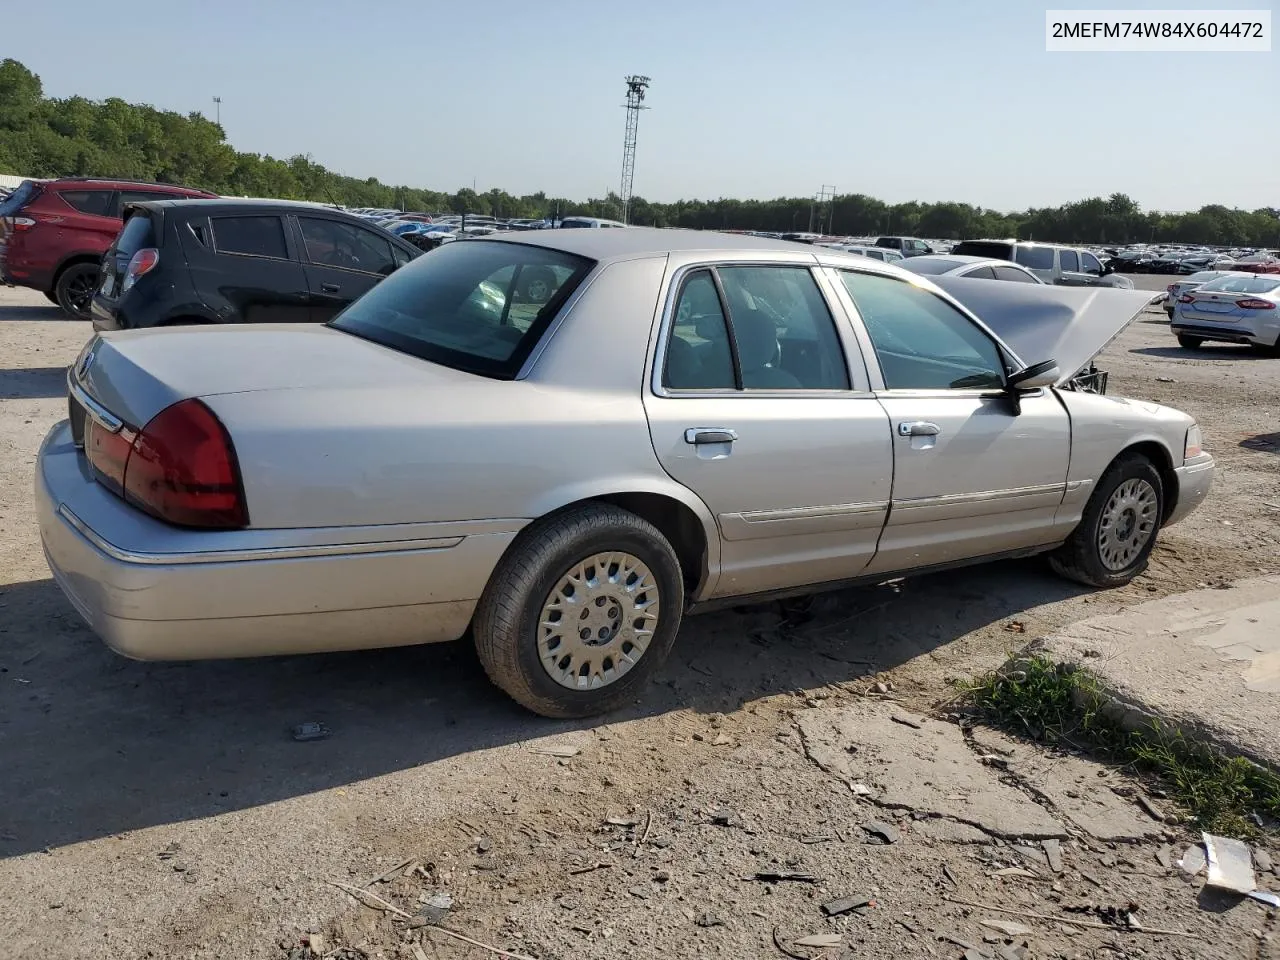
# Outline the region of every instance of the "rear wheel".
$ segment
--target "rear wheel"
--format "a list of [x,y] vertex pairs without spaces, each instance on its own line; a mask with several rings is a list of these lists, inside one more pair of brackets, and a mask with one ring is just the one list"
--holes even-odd
[[1122,455],[1106,472],[1089,501],[1079,524],[1065,544],[1049,556],[1050,565],[1063,577],[1094,587],[1114,587],[1126,584],[1145,569],[1163,516],[1163,484],[1159,473],[1147,457],[1134,453]]
[[57,303],[64,311],[75,319],[84,320],[90,319],[90,306],[97,284],[99,273],[99,266],[92,263],[78,263],[68,267],[59,275],[54,291]]
[[1180,334],[1177,337],[1179,345],[1187,349],[1197,349],[1201,347],[1204,341],[1203,338],[1188,335]]
[[474,632],[478,655],[491,680],[523,706],[546,717],[579,718],[611,711],[634,699],[668,655],[680,626],[684,602],[682,574],[676,554],[664,535],[646,520],[608,504],[588,504],[538,522],[524,532],[495,570],[477,609]]

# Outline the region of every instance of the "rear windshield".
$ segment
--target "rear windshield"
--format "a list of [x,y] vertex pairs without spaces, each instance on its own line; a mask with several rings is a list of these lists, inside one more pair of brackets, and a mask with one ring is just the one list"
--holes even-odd
[[28,179],[22,182],[10,195],[0,201],[0,217],[16,216],[39,192],[39,186]]
[[958,267],[965,265],[965,261],[946,258],[922,257],[909,258],[904,266],[913,272],[928,275],[934,275],[943,274]]
[[954,246],[950,252],[955,256],[974,256],[992,259],[1013,260],[1013,245],[1009,243],[992,241],[965,241]]
[[140,249],[156,246],[152,222],[150,217],[147,213],[140,211],[129,218],[125,223],[114,244],[117,253],[131,258]]
[[1225,277],[1205,284],[1199,288],[1198,292],[1220,292],[1246,294],[1268,294],[1280,288],[1280,279],[1274,279],[1262,277]]
[[560,308],[594,265],[594,261],[554,250],[515,243],[469,240],[442,246],[394,273],[352,304],[330,323],[336,328],[435,363],[499,379],[513,379]]

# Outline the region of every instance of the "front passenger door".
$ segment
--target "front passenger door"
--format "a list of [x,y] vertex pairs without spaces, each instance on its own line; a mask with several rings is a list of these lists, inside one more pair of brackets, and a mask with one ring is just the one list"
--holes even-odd
[[298,216],[297,220],[303,244],[310,308],[310,319],[314,322],[326,322],[396,269],[398,265],[391,241],[371,230],[352,224],[320,217]]
[[883,385],[876,391],[893,429],[894,477],[890,515],[869,573],[904,571],[1048,544],[1063,538],[1052,526],[1065,489],[1070,449],[1070,419],[1052,390],[1023,393],[1019,415],[1004,391],[1006,372],[1002,351],[993,337],[942,296],[894,277],[851,271],[839,272],[873,345]]

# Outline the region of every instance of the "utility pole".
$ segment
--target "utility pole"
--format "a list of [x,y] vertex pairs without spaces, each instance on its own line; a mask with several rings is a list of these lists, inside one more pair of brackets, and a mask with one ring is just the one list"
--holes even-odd
[[623,106],[627,110],[620,190],[620,197],[622,208],[622,222],[627,224],[633,185],[639,111],[649,109],[643,105],[645,94],[650,81],[650,77],[639,75],[626,76],[627,90],[626,101]]
[[221,96],[215,96],[211,99],[215,105],[216,115],[216,122],[218,126],[221,126],[220,115],[220,108],[222,100]]
[[[832,226],[834,213],[835,185],[821,185],[821,187],[815,202],[819,207],[824,202],[828,204],[828,210],[826,220],[825,235],[832,235],[834,231]],[[811,215],[811,231],[812,229],[812,213]]]

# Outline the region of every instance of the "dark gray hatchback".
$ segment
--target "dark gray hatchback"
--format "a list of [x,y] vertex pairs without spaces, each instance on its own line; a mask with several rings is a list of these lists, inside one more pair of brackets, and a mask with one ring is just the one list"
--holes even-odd
[[91,311],[95,330],[129,329],[189,323],[324,322],[423,251],[364,221],[332,208],[295,202],[218,199],[214,200],[145,202],[128,205],[123,212],[125,224],[104,257]]

